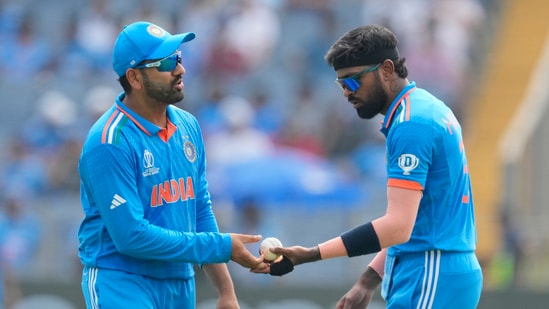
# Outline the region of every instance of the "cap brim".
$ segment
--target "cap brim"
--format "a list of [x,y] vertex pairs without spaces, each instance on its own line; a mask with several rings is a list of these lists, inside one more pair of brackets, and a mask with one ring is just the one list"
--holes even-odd
[[192,40],[195,38],[195,34],[192,31],[187,33],[177,34],[173,35],[167,39],[154,51],[148,56],[146,60],[161,59],[171,55],[178,49],[181,44]]

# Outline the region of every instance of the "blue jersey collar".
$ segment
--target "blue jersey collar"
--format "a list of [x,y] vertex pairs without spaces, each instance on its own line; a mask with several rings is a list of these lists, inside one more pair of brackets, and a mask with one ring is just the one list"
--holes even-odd
[[[117,98],[116,102],[117,108],[132,120],[135,124],[138,127],[145,133],[150,136],[158,134],[158,132],[163,129],[144,118],[139,115],[126,106],[122,101],[125,97],[125,93],[123,91]],[[168,106],[168,110],[167,114],[169,121],[172,113],[170,107]]]
[[416,89],[416,83],[412,81],[405,87],[401,91],[395,98],[389,107],[385,115],[380,131],[386,136],[390,125],[394,115],[399,108],[404,98],[410,93]]

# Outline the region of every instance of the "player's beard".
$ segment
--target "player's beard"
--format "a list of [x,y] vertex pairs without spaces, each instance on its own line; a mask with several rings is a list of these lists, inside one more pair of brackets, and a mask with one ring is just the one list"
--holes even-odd
[[151,80],[145,72],[143,72],[144,91],[147,96],[159,102],[167,104],[174,104],[179,102],[183,100],[184,95],[183,91],[178,91],[175,86],[180,78],[175,78],[169,85]]
[[375,75],[374,85],[373,90],[368,97],[363,100],[356,97],[352,98],[355,102],[360,102],[360,107],[357,108],[357,113],[360,118],[365,119],[371,119],[384,110],[385,106],[388,102],[388,96],[381,85],[381,82],[378,76],[379,75]]

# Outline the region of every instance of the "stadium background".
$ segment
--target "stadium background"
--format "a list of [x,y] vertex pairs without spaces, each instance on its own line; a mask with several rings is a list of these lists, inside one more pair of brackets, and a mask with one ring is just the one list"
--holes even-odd
[[[463,125],[472,174],[479,235],[479,256],[484,266],[486,282],[480,308],[541,308],[549,301],[548,210],[549,193],[544,188],[548,177],[545,108],[549,100],[546,83],[549,70],[547,41],[549,4],[541,0],[252,0],[133,1],[79,0],[4,0],[0,2],[0,148],[0,259],[6,283],[7,308],[31,308],[37,300],[42,308],[65,308],[58,301],[65,301],[68,308],[82,308],[76,232],[81,217],[76,166],[82,140],[91,122],[109,105],[120,88],[111,69],[110,54],[113,41],[122,25],[138,19],[148,19],[173,32],[194,31],[198,38],[184,47],[186,98],[179,106],[193,112],[202,124],[207,144],[209,181],[222,231],[259,233],[280,238],[285,245],[312,245],[383,213],[385,205],[383,140],[375,121],[360,121],[346,104],[333,80],[335,75],[322,58],[331,43],[350,28],[367,23],[387,24],[401,39],[401,52],[407,59],[411,79],[438,95],[454,108]],[[350,287],[372,256],[350,259],[338,259],[302,266],[284,278],[252,275],[230,263],[243,308],[329,308]],[[197,278],[199,305],[210,309],[213,292],[200,272]],[[373,308],[383,307],[379,297]]]

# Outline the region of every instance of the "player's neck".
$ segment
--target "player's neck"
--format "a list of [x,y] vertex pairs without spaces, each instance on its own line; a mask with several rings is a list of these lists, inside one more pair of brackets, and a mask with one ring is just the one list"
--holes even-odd
[[145,119],[158,126],[162,128],[166,128],[167,124],[167,105],[149,101],[145,100],[137,100],[134,98],[126,97],[124,100],[124,104],[133,111]]

